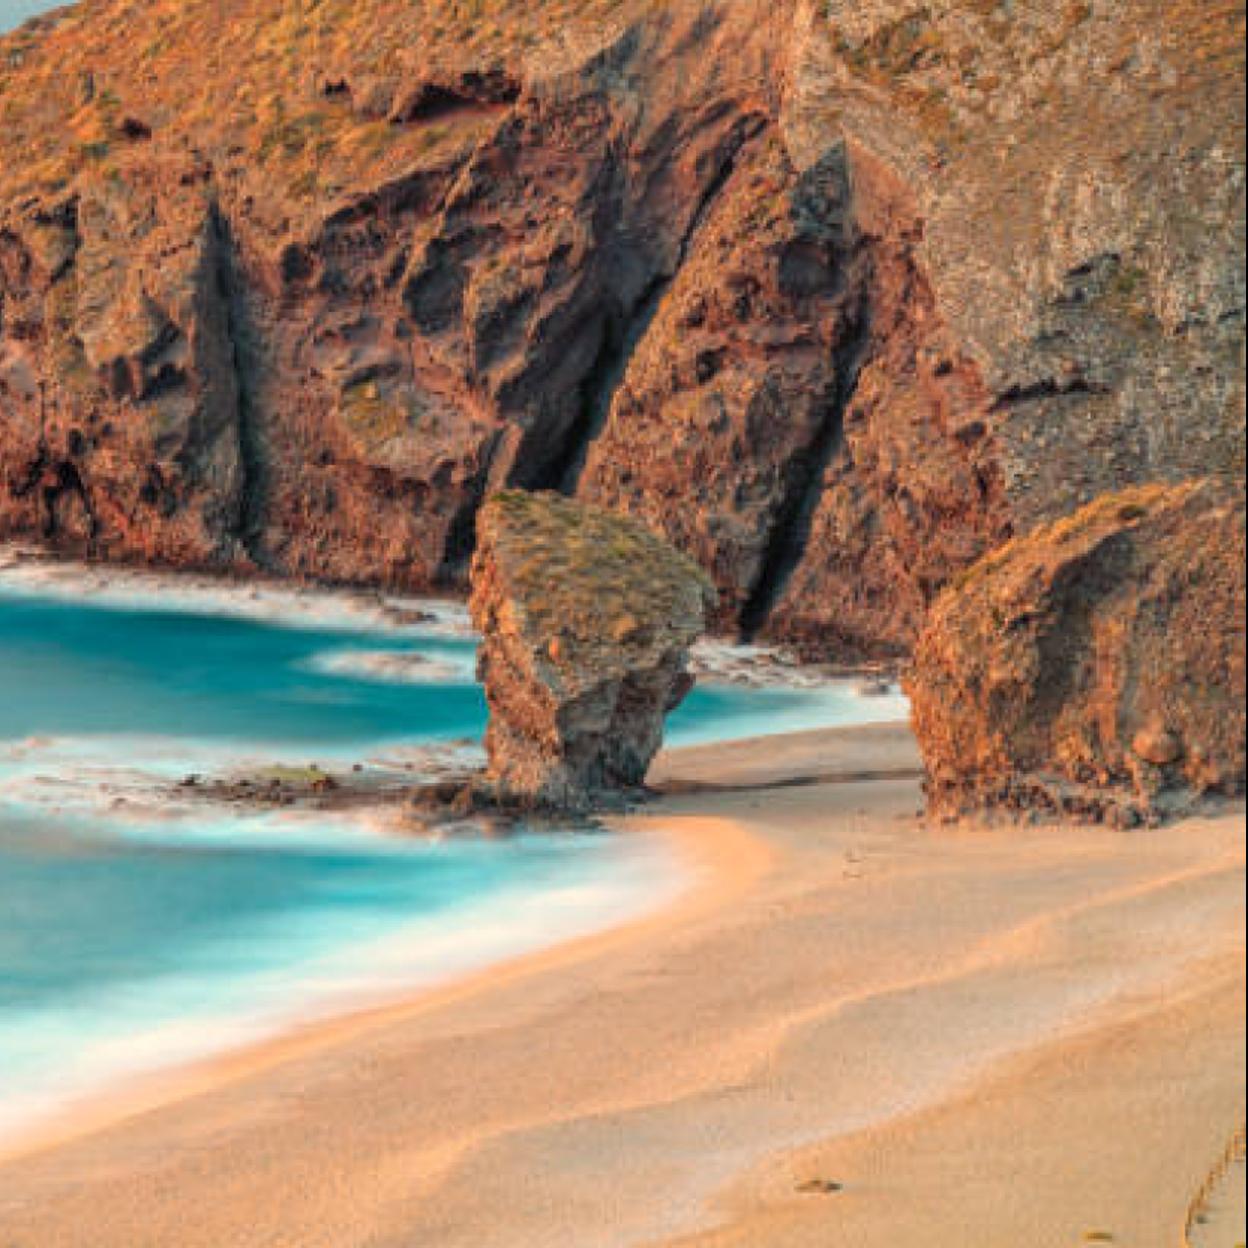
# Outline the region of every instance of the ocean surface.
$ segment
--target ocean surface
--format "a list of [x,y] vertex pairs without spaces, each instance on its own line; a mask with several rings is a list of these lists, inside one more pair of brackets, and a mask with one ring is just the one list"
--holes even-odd
[[[688,882],[688,867],[658,838],[618,837],[585,828],[510,837],[405,838],[370,812],[336,815],[304,811],[256,813],[179,797],[176,782],[185,775],[229,775],[274,765],[424,769],[478,754],[486,707],[473,678],[474,641],[441,622],[398,624],[337,611],[265,612],[169,593],[89,602],[0,583],[0,1141],[47,1114],[129,1076],[211,1055],[307,1019],[374,1001],[622,920],[675,896]],[[845,688],[751,690],[701,686],[671,721],[671,740],[686,743],[904,715],[901,698],[864,701]]]

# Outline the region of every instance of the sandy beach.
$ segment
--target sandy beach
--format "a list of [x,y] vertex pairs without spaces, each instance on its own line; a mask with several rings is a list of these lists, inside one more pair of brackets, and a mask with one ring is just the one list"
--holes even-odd
[[1048,1248],[1090,1242],[1161,1248],[1181,1244],[1192,1200],[1244,1121],[1244,824],[1242,811],[1132,834],[1076,827],[982,828],[923,826],[913,743],[903,727],[829,732],[668,754],[654,776],[667,793],[620,834],[672,836],[697,866],[697,885],[676,905],[626,926],[494,970],[406,1003],[313,1028],[246,1054],[139,1089],[0,1163],[0,1242],[5,1248],[416,1245],[455,1248],[628,1245],[920,1245],[932,1248]]

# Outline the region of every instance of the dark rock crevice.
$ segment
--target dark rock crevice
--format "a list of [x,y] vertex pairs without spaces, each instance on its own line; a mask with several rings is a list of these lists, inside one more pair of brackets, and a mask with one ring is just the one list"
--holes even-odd
[[[612,276],[613,263],[609,248],[602,263],[605,274],[597,315],[597,346],[577,388],[574,419],[558,438],[551,440],[539,426],[529,430],[512,458],[512,468],[506,475],[506,486],[533,491],[554,491],[569,496],[575,494],[591,448],[606,425],[615,398],[626,377],[636,351],[648,333],[671,286],[686,265],[698,234],[731,180],[746,149],[768,130],[768,118],[752,113],[739,118],[719,149],[717,164],[677,244],[673,263],[659,272],[627,307]],[[502,434],[490,446],[464,501],[451,524],[438,580],[448,584],[460,578],[473,552],[476,515],[488,496],[491,465],[502,449]]]
[[1111,387],[1077,375],[1065,379],[1047,378],[1031,383],[1020,383],[1006,389],[994,402],[991,410],[997,413],[1012,407],[1054,398],[1095,396],[1113,394]]
[[845,415],[853,401],[860,373],[869,349],[870,319],[865,292],[844,341],[835,351],[834,371],[836,382],[817,432],[805,455],[797,457],[789,467],[788,488],[772,527],[760,572],[750,590],[739,617],[740,639],[749,643],[762,631],[803,557],[818,505],[821,501],[826,471],[844,444]]
[[42,498],[43,522],[42,536],[49,541],[57,536],[65,507],[81,509],[89,539],[94,541],[99,525],[85,483],[76,464],[69,460],[62,460],[48,466],[41,475],[40,484]]
[[581,416],[569,439],[560,463],[552,474],[551,487],[570,497],[574,494],[591,445],[599,435],[608,416],[614,397],[623,381],[637,346],[652,322],[660,302],[672,279],[666,273],[654,279],[643,294],[628,324],[615,310],[607,315],[601,347],[593,368],[582,386],[580,406]]
[[669,290],[688,260],[697,236],[739,165],[741,155],[769,126],[764,116],[741,116],[725,143],[717,166],[676,246],[675,261],[655,275],[629,308],[624,308],[616,296],[609,296],[602,311],[599,346],[592,365],[580,384],[577,417],[560,442],[557,455],[523,483],[527,489],[552,489],[567,495],[575,494],[590,452],[605,427],[636,351],[649,331]]
[[487,499],[494,464],[506,436],[505,430],[499,428],[482,448],[476,470],[465,487],[463,501],[454,514],[448,527],[442,562],[435,579],[439,584],[450,586],[459,584],[476,547],[477,517]]
[[234,376],[240,478],[234,535],[249,559],[259,567],[265,566],[264,536],[266,523],[269,475],[260,408],[256,392],[260,366],[258,334],[248,307],[246,287],[240,270],[241,262],[231,226],[218,204],[213,206],[210,221],[216,263],[214,277],[225,314],[225,329]]
[[664,299],[687,262],[697,236],[737,170],[743,153],[766,132],[769,123],[764,116],[750,115],[739,120],[724,146],[718,168],[704,191],[679,242],[673,266],[657,273],[627,313],[613,306],[605,314],[601,346],[592,368],[582,384],[578,420],[565,440],[562,451],[537,489],[555,489],[568,496],[575,494],[591,448],[604,429],[617,393],[623,384],[635,354],[653,324]]
[[[55,452],[50,445],[47,436],[47,397],[41,385],[39,403],[40,436],[35,457],[28,465],[24,476],[15,486],[13,491],[16,498],[34,497],[37,506],[39,535],[46,541],[56,541],[68,529],[85,534],[89,547],[99,534],[99,523],[86,482],[79,466],[73,459]],[[78,512],[78,524],[71,526],[65,524],[67,510]]]
[[478,74],[465,76],[454,85],[434,82],[422,84],[409,95],[400,100],[389,119],[392,124],[410,124],[418,121],[427,122],[446,118],[458,113],[469,112],[476,113],[505,110],[520,97],[521,83],[501,76],[495,79]]

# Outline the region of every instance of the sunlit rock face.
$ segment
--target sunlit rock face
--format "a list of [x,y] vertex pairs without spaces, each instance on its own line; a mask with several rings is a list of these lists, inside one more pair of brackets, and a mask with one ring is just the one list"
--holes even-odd
[[706,626],[716,600],[715,590],[698,566],[632,520],[553,495],[512,492],[492,499],[480,513],[477,550],[472,569],[471,616],[483,636],[478,667],[491,711],[488,731],[489,779],[501,804],[575,809],[592,806],[603,797],[639,788],[662,741],[665,716],[678,706],[694,683],[688,673],[689,648]]
[[919,641],[909,686],[933,809],[946,814],[993,807],[1075,815],[1130,823],[1188,809],[1199,795],[1241,795],[1245,784],[1245,516],[1242,494],[1209,481],[1141,488],[1102,498],[1071,516],[1015,541],[971,569],[939,600]]
[[501,489],[558,490],[640,518],[704,567],[720,592],[717,629],[796,643],[807,655],[846,658],[908,654],[932,602],[959,572],[1006,540],[1131,484],[1243,473],[1243,6],[1234,0],[1025,0],[917,5],[907,0],[488,0],[362,0],[295,11],[275,0],[224,0],[215,6],[107,1],[43,18],[0,41],[0,535],[37,534],[64,550],[424,590],[465,584],[483,500]]

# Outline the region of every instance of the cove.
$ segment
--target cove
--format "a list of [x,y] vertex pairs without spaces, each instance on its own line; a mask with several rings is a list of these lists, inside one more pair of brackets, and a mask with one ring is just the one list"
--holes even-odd
[[[411,839],[380,831],[366,812],[349,815],[181,806],[165,798],[178,776],[260,763],[341,766],[394,750],[475,749],[487,714],[474,678],[474,639],[419,622],[389,628],[326,611],[288,622],[168,600],[88,602],[0,586],[0,1045],[0,1140],[120,1080],[248,1043],[297,1023],[410,990],[622,920],[674,897],[687,884],[687,869],[659,839],[614,837],[585,828],[507,838]],[[684,743],[881,717],[897,707],[858,699],[845,689],[748,689],[709,686],[698,689],[670,724],[672,741]],[[388,659],[404,659],[402,680]]]

